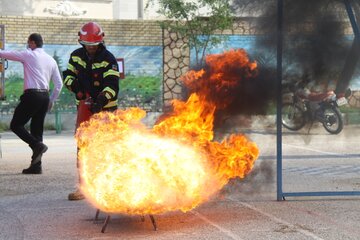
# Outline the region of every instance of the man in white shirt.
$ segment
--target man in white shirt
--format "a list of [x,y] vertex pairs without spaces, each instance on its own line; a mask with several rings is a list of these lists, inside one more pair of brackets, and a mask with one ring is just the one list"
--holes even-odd
[[[48,148],[43,142],[43,138],[44,122],[47,111],[51,110],[54,102],[58,97],[63,85],[61,76],[56,61],[42,49],[43,40],[40,34],[34,33],[28,37],[28,46],[26,50],[20,51],[10,51],[0,50],[0,57],[15,61],[22,62],[24,69],[24,92],[20,97],[20,101],[16,108],[10,124],[10,129],[21,139],[29,145],[33,152],[30,167],[22,171],[23,174],[42,174],[41,160],[42,154],[46,152]],[[49,92],[49,86],[50,80],[54,83],[54,88],[51,94]],[[27,131],[24,126],[30,120],[30,132]]]

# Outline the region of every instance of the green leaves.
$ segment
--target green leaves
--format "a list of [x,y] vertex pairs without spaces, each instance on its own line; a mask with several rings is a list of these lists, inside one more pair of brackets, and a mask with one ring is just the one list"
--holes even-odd
[[160,22],[160,24],[163,28],[173,32],[181,33],[181,36],[189,40],[189,42],[185,44],[194,49],[196,54],[196,63],[200,64],[203,62],[207,48],[220,43],[225,39],[223,35],[214,36],[214,34],[230,28],[231,30],[233,22],[232,11],[228,0],[200,0],[196,1],[176,0],[149,0],[147,8],[152,4],[158,3],[159,7],[157,13],[167,18],[169,20]]

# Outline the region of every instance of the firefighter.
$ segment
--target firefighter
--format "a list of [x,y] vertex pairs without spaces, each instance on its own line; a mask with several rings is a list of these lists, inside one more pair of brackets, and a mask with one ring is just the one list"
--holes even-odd
[[[89,106],[90,115],[103,111],[113,111],[117,109],[117,102],[119,87],[119,76],[118,65],[115,57],[106,48],[104,42],[104,33],[100,25],[94,22],[88,22],[82,26],[78,34],[79,38],[78,41],[82,46],[71,53],[67,68],[63,73],[64,86],[75,94],[77,105],[77,117],[76,130],[82,121],[87,121],[89,117],[86,111],[80,111],[84,105],[84,102],[87,101],[91,103]],[[85,199],[78,186],[77,189],[68,195],[68,200],[78,200]],[[79,163],[77,159],[77,168],[79,168]],[[79,181],[81,180],[79,176]]]

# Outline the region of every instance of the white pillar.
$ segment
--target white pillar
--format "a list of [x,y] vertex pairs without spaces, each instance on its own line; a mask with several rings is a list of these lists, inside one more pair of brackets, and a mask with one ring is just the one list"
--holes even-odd
[[120,19],[121,13],[120,15],[121,11],[120,4],[120,0],[113,0],[113,19]]
[[[143,14],[142,13],[143,11],[141,9],[141,13],[139,13],[138,4],[139,6],[140,0],[136,1],[132,0],[133,1],[125,0],[114,0],[113,3],[114,20],[115,19],[138,19],[140,15],[142,17]],[[142,5],[142,0],[141,3]]]
[[144,12],[143,0],[138,0],[138,6],[137,4],[138,10],[138,19],[142,19],[144,18],[143,14]]

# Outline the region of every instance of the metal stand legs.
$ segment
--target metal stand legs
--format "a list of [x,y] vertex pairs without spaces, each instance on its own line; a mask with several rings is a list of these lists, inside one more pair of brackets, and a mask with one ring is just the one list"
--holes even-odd
[[[101,232],[104,233],[109,222],[111,217],[109,216],[111,215],[107,215],[107,216],[104,222],[102,227]],[[154,231],[156,231],[158,230],[156,222],[154,216],[150,214],[149,216],[154,229]],[[100,211],[98,208],[96,211],[94,222],[96,222],[98,221],[99,213],[100,215]],[[144,222],[145,220],[145,216],[143,215],[139,216],[141,217],[141,221]]]

